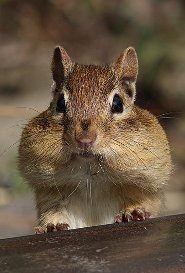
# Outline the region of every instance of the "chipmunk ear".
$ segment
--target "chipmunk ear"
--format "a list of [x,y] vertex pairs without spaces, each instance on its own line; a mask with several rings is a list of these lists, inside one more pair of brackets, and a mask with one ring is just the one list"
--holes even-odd
[[132,102],[134,101],[135,97],[135,84],[137,79],[138,69],[138,61],[136,52],[134,48],[132,47],[128,47],[120,56],[115,64],[115,69],[117,73],[122,86],[123,86],[125,91],[127,94],[132,100]]
[[115,65],[115,69],[116,69],[120,79],[124,81],[124,79],[133,83],[133,82],[135,83],[137,78],[138,70],[138,61],[136,52],[134,48],[132,47],[128,47],[120,56],[117,61]]
[[66,51],[62,47],[58,46],[54,49],[53,57],[51,65],[51,69],[53,77],[53,79],[55,82],[57,87],[60,87],[64,80],[64,79],[70,71],[72,67],[73,64],[69,56]]

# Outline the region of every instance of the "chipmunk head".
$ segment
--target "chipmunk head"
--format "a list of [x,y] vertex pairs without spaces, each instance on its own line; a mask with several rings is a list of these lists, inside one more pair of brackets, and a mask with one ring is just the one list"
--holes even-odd
[[103,147],[102,143],[109,144],[105,141],[108,133],[110,139],[114,129],[114,137],[116,133],[115,130],[120,127],[120,121],[128,118],[130,111],[131,113],[135,97],[135,86],[138,70],[138,65],[137,56],[134,48],[130,47],[123,52],[115,63],[110,66],[80,65],[73,63],[64,49],[60,47],[55,47],[51,68],[54,82],[53,95],[53,100],[50,107],[55,120],[61,123],[64,127],[64,135],[65,143],[70,146],[74,153],[86,155],[90,153],[101,154]]

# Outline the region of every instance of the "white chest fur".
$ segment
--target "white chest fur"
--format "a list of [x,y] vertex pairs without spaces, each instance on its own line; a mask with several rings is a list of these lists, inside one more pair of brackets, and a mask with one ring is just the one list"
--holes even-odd
[[113,223],[115,215],[118,213],[121,208],[121,199],[118,193],[119,190],[115,183],[113,183],[111,175],[109,175],[105,172],[104,167],[93,160],[86,160],[82,159],[71,164],[70,168],[65,170],[65,179],[70,183],[74,185],[73,189],[67,197],[68,203],[67,201],[66,206],[67,220],[71,228],[78,228],[88,226],[104,224]]

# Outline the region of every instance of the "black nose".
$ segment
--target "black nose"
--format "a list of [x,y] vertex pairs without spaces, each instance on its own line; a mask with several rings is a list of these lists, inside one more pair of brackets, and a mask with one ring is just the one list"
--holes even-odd
[[81,121],[81,128],[85,131],[87,131],[91,123],[92,122],[88,119]]

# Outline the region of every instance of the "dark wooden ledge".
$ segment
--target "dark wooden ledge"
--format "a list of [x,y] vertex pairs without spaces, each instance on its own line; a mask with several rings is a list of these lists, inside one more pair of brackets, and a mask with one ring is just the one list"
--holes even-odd
[[107,273],[140,273],[151,272],[166,273],[185,272],[185,214],[183,215],[170,216],[148,220],[144,222],[136,222],[124,224],[118,224],[94,227],[61,232],[41,235],[32,235],[23,237],[0,240],[0,272],[7,273],[59,273],[63,272],[84,273],[96,273],[100,272]]

